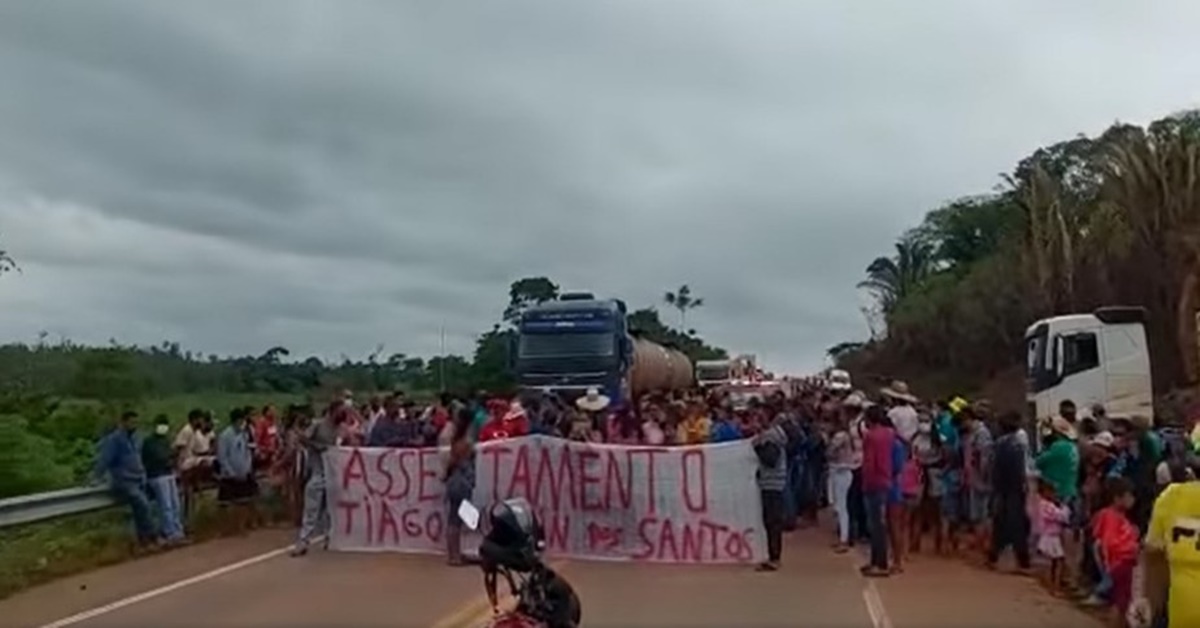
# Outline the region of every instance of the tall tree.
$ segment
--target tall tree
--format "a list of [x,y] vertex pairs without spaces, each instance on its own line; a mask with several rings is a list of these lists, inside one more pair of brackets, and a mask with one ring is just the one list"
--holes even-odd
[[1119,208],[1120,218],[1130,229],[1144,284],[1149,289],[1145,302],[1160,315],[1151,319],[1150,331],[1159,338],[1159,359],[1168,372],[1178,376],[1176,383],[1195,382],[1197,378],[1195,317],[1200,266],[1200,118],[1195,111],[1155,121],[1145,129],[1130,125],[1116,125],[1103,135],[1104,148],[1097,162],[1104,176],[1103,194],[1106,204]]
[[885,316],[891,314],[902,300],[914,292],[918,285],[928,277],[934,269],[933,247],[919,232],[910,232],[895,243],[896,254],[892,257],[881,256],[872,261],[866,269],[867,278],[859,283],[858,287],[867,290],[876,298]]
[[523,278],[513,282],[510,286],[509,293],[509,301],[503,315],[503,320],[510,323],[515,323],[522,311],[528,307],[556,299],[560,290],[559,286],[548,278],[543,276]]
[[683,284],[675,291],[669,291],[664,294],[664,299],[665,303],[677,310],[680,316],[680,325],[683,330],[687,328],[686,318],[689,311],[702,307],[705,303],[703,298],[694,296],[689,285]]

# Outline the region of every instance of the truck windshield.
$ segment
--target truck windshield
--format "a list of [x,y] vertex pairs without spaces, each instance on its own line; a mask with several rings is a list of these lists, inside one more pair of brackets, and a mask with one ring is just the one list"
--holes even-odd
[[614,334],[610,332],[574,332],[568,333],[522,334],[519,341],[518,354],[520,358],[572,357],[579,356],[611,356],[615,350]]
[[1026,341],[1026,352],[1027,370],[1026,375],[1029,380],[1034,381],[1040,380],[1046,367],[1046,359],[1048,335],[1045,330],[1036,330],[1027,336]]
[[729,365],[699,365],[697,368],[697,379],[701,381],[724,381],[730,378],[730,369]]

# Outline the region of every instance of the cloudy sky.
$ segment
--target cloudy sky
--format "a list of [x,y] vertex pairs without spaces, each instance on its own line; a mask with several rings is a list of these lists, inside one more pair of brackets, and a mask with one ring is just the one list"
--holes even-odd
[[388,352],[435,353],[443,325],[450,350],[469,353],[474,335],[499,317],[512,279],[544,273],[568,288],[622,297],[635,307],[659,303],[663,292],[686,281],[709,302],[688,321],[718,345],[754,353],[776,370],[817,368],[828,345],[866,335],[855,285],[868,262],[926,211],[947,198],[987,191],[1012,164],[1040,144],[1099,130],[1116,119],[1140,122],[1200,103],[1200,4],[1192,2],[923,0],[919,2],[649,0],[404,2],[396,1],[11,1],[0,3],[0,242],[24,268],[0,279],[0,341],[31,341],[41,331],[86,342],[174,340],[204,353],[258,353],[278,343],[300,354],[364,356],[382,342]]

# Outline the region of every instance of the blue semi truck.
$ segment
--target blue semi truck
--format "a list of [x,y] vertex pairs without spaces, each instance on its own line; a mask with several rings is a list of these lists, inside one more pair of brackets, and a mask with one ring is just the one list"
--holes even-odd
[[591,293],[565,293],[556,300],[533,306],[523,312],[519,320],[514,362],[518,383],[521,388],[553,392],[569,397],[581,395],[589,388],[596,388],[613,400],[627,400],[648,390],[674,390],[693,386],[692,362],[681,352],[638,337],[628,328],[626,304],[618,299],[596,299]]

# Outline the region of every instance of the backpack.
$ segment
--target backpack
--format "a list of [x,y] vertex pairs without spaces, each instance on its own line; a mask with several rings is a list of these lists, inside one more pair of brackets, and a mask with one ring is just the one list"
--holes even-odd
[[909,497],[918,497],[922,495],[924,483],[924,472],[920,465],[910,456],[905,461],[900,471],[899,478],[899,484],[902,495]]

